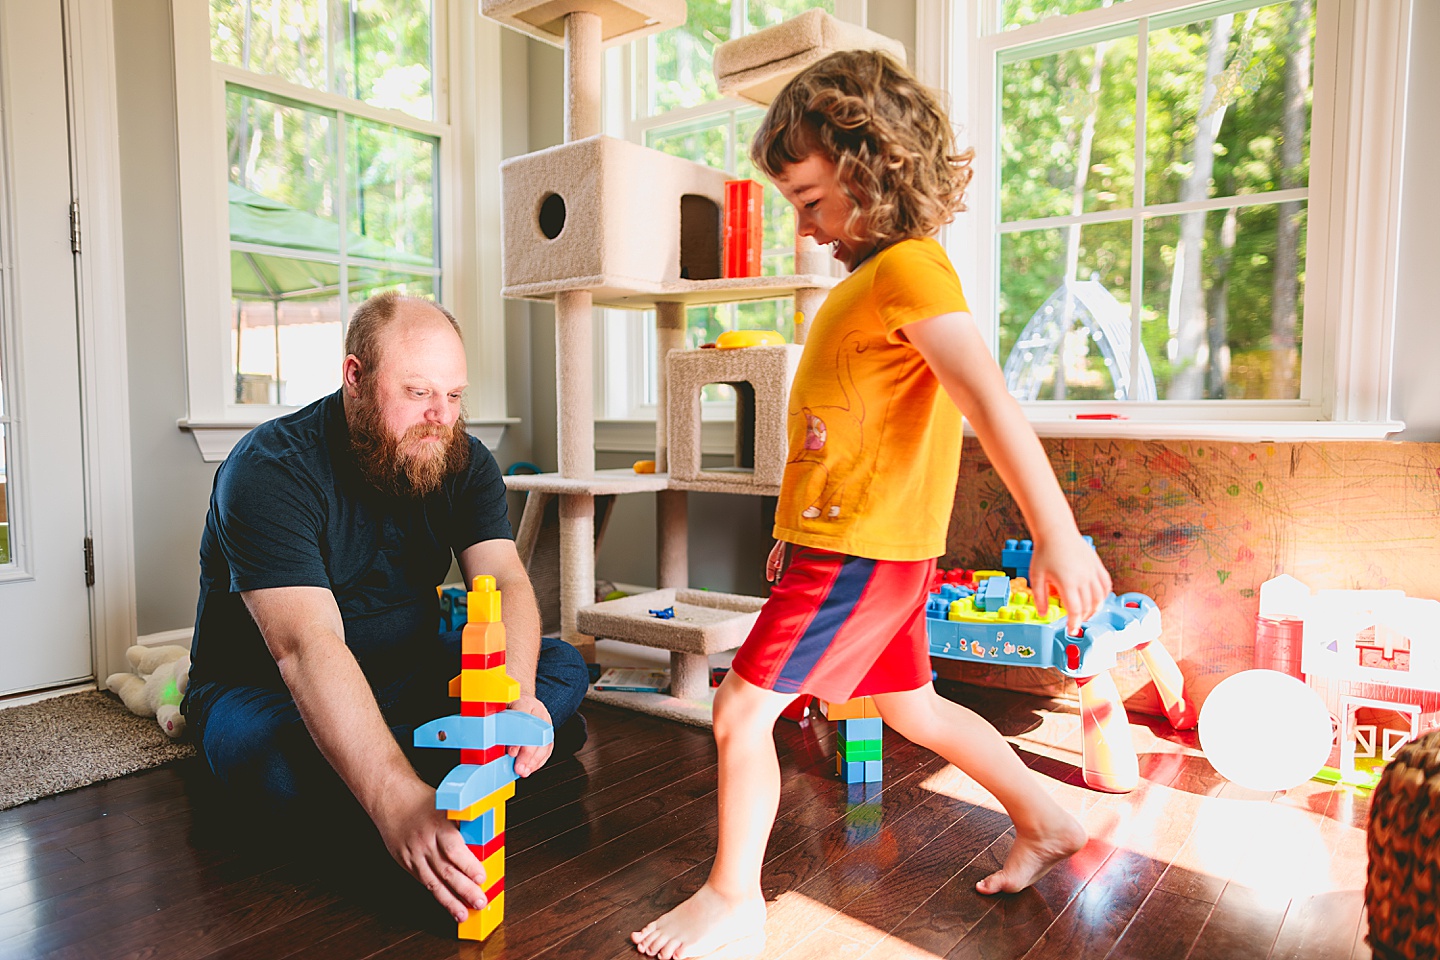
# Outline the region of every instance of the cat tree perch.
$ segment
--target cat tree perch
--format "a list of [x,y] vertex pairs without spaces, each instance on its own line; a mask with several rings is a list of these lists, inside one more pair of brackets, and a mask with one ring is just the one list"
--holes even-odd
[[[776,360],[745,361],[725,358],[680,362],[685,373],[684,424],[677,428],[671,409],[669,354],[685,350],[686,306],[793,297],[797,311],[795,342],[801,344],[826,291],[835,284],[827,252],[807,238],[796,238],[795,275],[722,279],[720,233],[726,173],[601,134],[601,49],[683,24],[687,15],[684,0],[481,0],[482,15],[565,50],[565,143],[508,160],[501,168],[504,199],[503,296],[554,302],[556,328],[559,473],[506,477],[507,488],[529,492],[516,543],[527,563],[549,498],[559,497],[560,629],[562,638],[593,656],[593,637],[581,631],[579,612],[594,604],[595,497],[630,492],[657,493],[658,588],[681,591],[688,586],[686,489],[774,495],[783,469],[785,400],[799,347],[774,348]],[[659,393],[654,474],[594,470],[593,311],[595,305],[656,311]],[[903,61],[903,47],[891,40],[815,11],[717,48],[714,64],[722,90],[764,103],[798,70],[834,50],[858,47],[885,49]],[[699,470],[698,388],[736,376],[755,387],[755,471],[716,476]],[[700,642],[677,639],[670,648],[675,698],[703,700],[709,681]],[[668,474],[672,430],[685,438],[684,481]],[[662,629],[653,645],[667,646]]]

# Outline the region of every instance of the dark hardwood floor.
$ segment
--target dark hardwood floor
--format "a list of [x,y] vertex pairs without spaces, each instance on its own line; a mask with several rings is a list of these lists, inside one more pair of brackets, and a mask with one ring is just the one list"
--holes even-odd
[[[1013,838],[1008,819],[974,782],[929,753],[887,732],[883,785],[847,788],[834,776],[834,726],[823,720],[778,726],[784,793],[764,872],[770,907],[765,957],[784,958],[1184,958],[1346,960],[1371,956],[1364,942],[1365,797],[1315,782],[1281,795],[1251,793],[1222,780],[1199,754],[1194,736],[1132,719],[1145,782],[1131,794],[1114,796],[1086,790],[1078,775],[1079,718],[1068,704],[942,682],[941,691],[988,716],[1093,836],[1088,847],[1024,894],[986,899],[972,885],[1002,861]],[[218,807],[193,761],[130,776],[0,812],[0,960],[41,957],[245,960],[399,958],[616,958],[633,956],[627,934],[698,888],[706,873],[716,836],[714,745],[708,731],[602,706],[586,705],[592,738],[577,758],[544,769],[524,783],[509,806],[505,923],[484,945],[455,941],[453,924],[384,854],[372,832],[353,828],[338,843],[273,835]]]

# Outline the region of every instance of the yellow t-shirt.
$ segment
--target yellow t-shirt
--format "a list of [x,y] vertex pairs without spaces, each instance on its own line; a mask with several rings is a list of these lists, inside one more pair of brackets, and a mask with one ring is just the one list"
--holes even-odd
[[873,255],[830,292],[813,321],[789,396],[787,428],[790,447],[775,519],[775,539],[872,559],[921,560],[943,555],[958,474],[962,430],[961,415],[921,355],[899,331],[907,324],[947,313],[969,311],[959,280],[940,243],[929,238],[899,241]]

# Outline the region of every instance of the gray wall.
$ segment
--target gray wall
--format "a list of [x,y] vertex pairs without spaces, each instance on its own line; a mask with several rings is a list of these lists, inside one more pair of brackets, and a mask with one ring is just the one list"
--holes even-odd
[[203,462],[191,437],[177,428],[177,420],[186,416],[186,399],[174,78],[169,0],[123,0],[114,9],[122,207],[124,225],[126,306],[138,628],[141,635],[193,625],[198,591],[198,546],[216,465]]

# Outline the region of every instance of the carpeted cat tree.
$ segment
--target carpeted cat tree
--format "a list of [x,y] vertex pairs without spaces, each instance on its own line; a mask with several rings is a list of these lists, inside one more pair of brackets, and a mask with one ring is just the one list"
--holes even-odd
[[[785,402],[800,347],[790,346],[684,352],[687,305],[794,297],[798,345],[826,292],[835,282],[827,253],[807,238],[796,238],[795,275],[731,278],[721,276],[721,233],[726,173],[601,134],[601,49],[683,24],[687,12],[683,0],[481,0],[483,15],[565,50],[565,144],[511,159],[501,166],[504,198],[503,295],[554,302],[557,344],[558,473],[506,477],[509,489],[529,491],[518,542],[533,545],[549,499],[559,498],[560,635],[593,658],[593,637],[581,632],[579,611],[595,606],[599,622],[614,624],[594,601],[595,496],[641,492],[657,493],[658,587],[672,592],[688,587],[687,489],[750,494],[777,494],[785,455]],[[656,311],[659,383],[654,474],[594,470],[592,313],[596,305]],[[888,39],[814,10],[785,23],[717,47],[714,62],[721,91],[765,104],[792,74],[832,51],[859,47],[884,49],[903,59],[903,47]],[[741,383],[744,447],[739,468],[717,476],[699,469],[699,389],[715,382]],[[693,637],[695,624],[675,624],[671,640],[658,621],[644,624],[646,641],[672,650],[672,698],[707,705],[708,671],[703,653],[720,640]],[[684,452],[671,460],[671,439],[684,440]],[[716,636],[735,626],[713,626]]]

